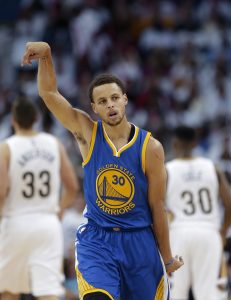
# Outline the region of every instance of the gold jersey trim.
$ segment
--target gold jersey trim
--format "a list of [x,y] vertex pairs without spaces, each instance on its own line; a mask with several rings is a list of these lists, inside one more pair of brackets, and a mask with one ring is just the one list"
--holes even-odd
[[130,142],[129,142],[122,147],[118,150],[116,148],[114,144],[111,140],[107,134],[107,133],[104,127],[103,123],[102,122],[103,132],[104,136],[106,140],[113,152],[113,155],[117,157],[120,157],[121,153],[130,147],[134,144],[137,138],[139,132],[139,128],[135,126],[135,133],[133,137]]
[[157,288],[156,293],[154,300],[164,300],[164,277],[163,275],[159,283]]
[[97,129],[98,123],[96,122],[94,122],[92,136],[90,146],[86,159],[82,162],[82,163],[83,168],[89,161],[91,157],[93,150],[95,142]]
[[114,300],[110,293],[103,289],[96,288],[89,284],[83,277],[77,266],[76,271],[78,285],[78,289],[80,298],[80,300],[83,300],[83,297],[87,294],[93,293],[96,292],[101,292],[105,294],[112,300]]
[[145,175],[146,167],[146,150],[149,139],[151,135],[151,134],[152,133],[148,132],[144,140],[144,141],[142,149],[142,169]]

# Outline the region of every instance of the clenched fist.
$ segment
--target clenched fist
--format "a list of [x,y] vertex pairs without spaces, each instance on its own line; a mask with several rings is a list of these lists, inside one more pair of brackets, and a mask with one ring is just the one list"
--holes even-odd
[[26,44],[26,48],[22,59],[22,66],[27,64],[31,64],[31,61],[34,60],[41,59],[47,57],[50,53],[50,47],[47,43],[43,42],[29,42]]
[[184,265],[184,262],[181,256],[180,257],[176,256],[175,257],[171,259],[168,263],[165,263],[166,272],[169,274],[173,273],[174,272],[178,269]]

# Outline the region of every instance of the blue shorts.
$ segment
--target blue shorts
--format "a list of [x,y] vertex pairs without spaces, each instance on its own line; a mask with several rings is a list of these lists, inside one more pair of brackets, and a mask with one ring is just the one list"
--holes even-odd
[[110,299],[117,300],[169,300],[169,288],[167,279],[152,230],[150,227],[129,231],[119,231],[102,228],[93,223],[89,223],[80,227],[77,232],[76,247],[76,268],[80,300],[86,294],[94,292],[102,292],[108,295]]

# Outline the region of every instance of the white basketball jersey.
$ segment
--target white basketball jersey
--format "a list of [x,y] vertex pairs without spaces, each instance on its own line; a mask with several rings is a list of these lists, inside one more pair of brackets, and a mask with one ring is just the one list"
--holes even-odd
[[3,210],[3,216],[14,216],[31,213],[55,213],[59,210],[60,187],[60,154],[57,140],[49,134],[44,133],[40,133],[33,136],[23,136],[15,135],[6,140],[10,150],[9,180],[10,182],[9,192],[5,200]]
[[168,175],[166,202],[167,208],[173,215],[173,220],[171,223],[171,227],[180,225],[181,226],[185,226],[190,225],[194,226],[198,223],[201,225],[212,227],[218,229],[220,225],[220,209],[218,201],[219,185],[215,167],[211,160],[199,157],[187,160],[179,159],[175,159],[167,163],[166,162],[166,167]]

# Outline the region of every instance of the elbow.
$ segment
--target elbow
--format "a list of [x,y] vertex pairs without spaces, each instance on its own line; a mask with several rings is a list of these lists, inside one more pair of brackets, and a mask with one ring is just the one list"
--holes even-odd
[[46,100],[50,98],[50,96],[51,92],[49,90],[39,89],[38,88],[38,93],[40,97],[44,100]]
[[2,191],[1,193],[0,191],[0,207],[2,202],[2,204],[3,204],[6,197],[7,193]]
[[38,93],[41,98],[44,99],[45,95],[45,92],[43,90],[39,89],[38,88]]
[[0,203],[4,203],[3,202],[7,196],[7,195],[9,191],[8,183],[6,181],[5,184],[1,184],[0,187]]
[[42,89],[38,89],[38,93],[41,98],[45,101],[49,99],[49,92]]
[[77,184],[76,182],[75,186],[74,184],[72,190],[75,198],[76,198],[80,191],[80,188]]
[[39,89],[38,92],[39,96],[44,100],[44,102],[48,104],[51,100],[52,102],[54,98],[55,99],[58,93],[58,91],[49,90],[45,90]]
[[71,198],[73,203],[76,198],[78,193],[79,193],[79,189],[80,191],[78,184],[77,186],[77,182],[73,182],[69,187],[69,190],[70,200]]

